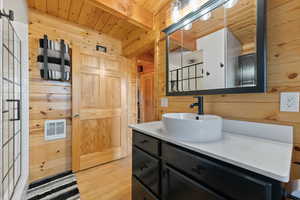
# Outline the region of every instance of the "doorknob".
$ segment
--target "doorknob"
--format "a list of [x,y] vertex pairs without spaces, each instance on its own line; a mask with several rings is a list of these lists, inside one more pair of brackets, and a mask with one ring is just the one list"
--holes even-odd
[[80,114],[76,113],[73,117],[73,118],[77,118],[80,117]]

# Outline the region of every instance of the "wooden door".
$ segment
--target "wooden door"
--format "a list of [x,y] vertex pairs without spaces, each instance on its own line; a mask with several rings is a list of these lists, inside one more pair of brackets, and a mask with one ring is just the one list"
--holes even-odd
[[73,47],[73,81],[72,86],[73,100],[73,117],[72,121],[73,125],[72,132],[72,167],[73,171],[81,170],[122,158],[127,155],[127,80],[126,65],[122,66],[123,62],[121,57],[103,54],[98,52],[85,50],[78,47]]
[[148,73],[141,74],[140,79],[140,89],[141,109],[141,121],[144,122],[148,122],[153,121],[155,120],[154,103],[154,73],[152,72]]

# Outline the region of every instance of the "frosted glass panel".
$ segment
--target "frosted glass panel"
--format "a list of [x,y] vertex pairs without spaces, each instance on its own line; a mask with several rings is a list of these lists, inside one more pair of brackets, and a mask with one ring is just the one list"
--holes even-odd
[[2,74],[3,72],[2,76],[7,79],[9,78],[9,62],[8,55],[9,57],[8,50],[4,48],[3,51],[3,61]]
[[14,185],[14,168],[11,168],[8,175],[9,179],[8,177],[9,185],[9,196],[12,196],[13,195]]
[[13,167],[14,159],[14,143],[12,142],[14,142],[12,138],[9,142],[8,147],[9,151],[8,155],[9,153],[8,157],[9,155],[9,168],[12,168]]
[[3,173],[5,176],[8,172],[9,166],[9,150],[8,145],[5,145],[2,150],[3,156]]
[[14,159],[15,159],[19,156],[20,152],[20,143],[21,137],[20,139],[20,134],[17,134],[15,137],[15,141],[14,146],[15,144]]
[[9,117],[8,112],[6,112],[2,114],[2,121],[3,121],[2,125],[3,131],[2,138],[2,142],[5,143],[8,141],[9,137],[9,119],[8,121]]
[[8,189],[9,179],[8,181],[9,177],[7,176],[6,176],[3,181],[3,186],[2,184],[3,188],[3,200],[9,200],[9,187]]
[[15,162],[15,172],[14,183],[16,184],[20,176],[21,163],[20,158],[21,157],[17,157],[16,161]]

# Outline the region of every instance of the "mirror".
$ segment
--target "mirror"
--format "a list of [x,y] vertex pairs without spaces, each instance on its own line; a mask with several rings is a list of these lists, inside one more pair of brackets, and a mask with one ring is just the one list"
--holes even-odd
[[264,92],[266,87],[265,78],[266,69],[265,21],[265,4],[264,0],[210,0],[198,10],[189,14],[178,22],[165,30],[167,34],[167,95],[189,95],[216,94],[235,93]]

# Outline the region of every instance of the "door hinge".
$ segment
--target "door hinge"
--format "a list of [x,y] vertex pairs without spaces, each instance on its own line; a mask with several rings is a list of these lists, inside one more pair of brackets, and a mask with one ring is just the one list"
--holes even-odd
[[14,11],[10,10],[9,11],[8,15],[4,10],[1,11],[0,9],[0,18],[5,17],[7,17],[10,21],[14,21]]

